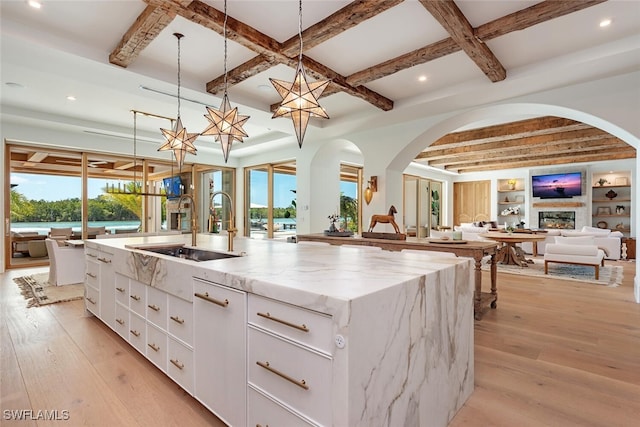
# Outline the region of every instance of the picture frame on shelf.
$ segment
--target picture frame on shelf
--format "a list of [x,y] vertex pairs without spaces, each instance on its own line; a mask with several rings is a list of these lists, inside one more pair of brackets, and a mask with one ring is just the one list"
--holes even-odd
[[519,203],[523,203],[524,201],[524,196],[522,195],[519,195],[515,196],[515,202]]
[[628,185],[628,181],[627,177],[616,177],[615,180],[615,185],[620,185],[624,186]]
[[610,207],[598,207],[597,212],[598,215],[611,215],[611,211]]

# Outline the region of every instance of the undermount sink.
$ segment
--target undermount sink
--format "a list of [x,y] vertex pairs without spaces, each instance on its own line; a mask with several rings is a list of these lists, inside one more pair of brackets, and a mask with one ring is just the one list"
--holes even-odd
[[239,255],[200,249],[191,247],[177,246],[143,247],[139,247],[138,249],[171,256],[178,258],[191,260],[200,262],[201,261],[206,261],[238,257]]

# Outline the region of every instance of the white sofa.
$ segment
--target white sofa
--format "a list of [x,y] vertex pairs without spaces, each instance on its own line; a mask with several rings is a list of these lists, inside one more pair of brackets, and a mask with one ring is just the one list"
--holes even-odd
[[605,252],[596,245],[594,236],[570,237],[555,236],[555,243],[549,243],[546,247],[546,251],[544,255],[544,272],[548,275],[548,267],[550,263],[568,264],[593,266],[595,270],[595,279],[599,280],[599,270],[601,265],[604,266]]
[[[537,251],[538,255],[544,255],[546,251],[546,245],[555,243],[555,237],[593,237],[595,245],[604,251],[606,259],[613,260],[619,260],[621,255],[621,239],[623,236],[622,232],[585,226],[580,230],[564,230],[550,229],[545,231],[547,231],[545,240],[537,242]],[[521,246],[525,253],[532,254],[532,242],[524,242]]]
[[494,223],[488,222],[480,226],[480,223],[461,223],[460,225],[454,226],[454,231],[462,231],[462,240],[489,240],[482,237],[481,235],[488,232],[494,225],[498,226],[494,228],[503,228],[503,226],[498,225]]

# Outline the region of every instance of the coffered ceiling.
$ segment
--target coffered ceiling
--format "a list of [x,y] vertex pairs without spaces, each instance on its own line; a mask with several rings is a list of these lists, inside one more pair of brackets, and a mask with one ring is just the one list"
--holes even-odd
[[[314,123],[307,137],[340,136],[357,130],[361,123],[387,123],[441,113],[542,90],[624,73],[639,69],[640,2],[619,0],[545,1],[323,0],[304,0],[302,8],[303,62],[313,78],[328,78],[333,81],[320,100],[332,119]],[[43,1],[41,10],[30,9],[25,1],[2,1],[2,119],[74,129],[80,132],[126,137],[131,127],[133,109],[173,118],[176,113],[177,43],[173,33],[182,33],[181,49],[182,119],[189,132],[201,132],[206,126],[204,105],[219,107],[224,78],[223,1],[208,0]],[[290,120],[269,118],[279,98],[268,79],[292,80],[300,48],[298,2],[294,0],[229,0],[227,25],[228,89],[232,104],[251,117],[244,129],[250,134],[245,143],[233,147],[232,156],[250,155],[266,143],[294,144]],[[523,160],[523,149],[534,143],[539,164],[561,158],[566,162],[605,156],[635,156],[625,144],[578,123],[543,117],[505,126],[504,119],[496,118],[496,126],[450,134],[421,153],[417,160],[431,166],[462,172],[531,165],[533,159]],[[160,141],[158,128],[167,124],[149,119],[138,122],[141,138],[151,142]],[[203,136],[195,143],[199,150],[219,147]],[[606,29],[597,26],[605,17],[613,22]],[[76,102],[66,100],[67,95],[75,95]],[[579,141],[581,149],[569,149]]]

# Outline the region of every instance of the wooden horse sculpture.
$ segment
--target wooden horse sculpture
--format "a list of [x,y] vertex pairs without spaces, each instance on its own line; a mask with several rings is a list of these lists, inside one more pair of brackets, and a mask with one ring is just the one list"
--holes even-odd
[[388,214],[386,215],[377,214],[372,216],[368,232],[372,232],[373,229],[377,223],[388,223],[393,226],[396,233],[399,234],[400,232],[399,228],[395,221],[394,216],[397,212],[396,208],[392,205],[389,210]]

